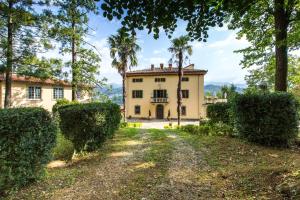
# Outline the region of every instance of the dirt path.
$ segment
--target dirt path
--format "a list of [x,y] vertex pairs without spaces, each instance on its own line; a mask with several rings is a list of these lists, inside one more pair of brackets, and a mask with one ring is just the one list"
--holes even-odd
[[195,151],[193,147],[187,143],[177,135],[170,133],[170,137],[174,139],[172,142],[174,147],[169,165],[168,171],[167,171],[164,183],[158,187],[160,195],[168,198],[166,199],[190,200],[191,199],[207,199],[211,197],[210,192],[211,188],[210,184],[204,183],[200,181],[199,175],[203,172],[209,170],[208,165],[202,160],[202,156],[200,152]]
[[[202,155],[197,152],[181,138],[168,130],[147,129],[132,129],[133,133],[129,132],[127,134],[124,128],[106,147],[101,150],[103,155],[96,155],[79,161],[74,163],[68,168],[57,169],[55,176],[60,175],[54,180],[45,180],[44,183],[37,183],[24,190],[18,195],[10,199],[34,199],[73,200],[105,199],[112,200],[141,199],[145,200],[160,199],[204,199],[205,195],[203,193],[209,194],[210,186],[199,182],[199,171],[205,169],[207,165],[202,160]],[[71,184],[63,185],[63,179],[71,173],[67,170],[76,170],[80,171],[77,176]]]
[[104,161],[92,166],[89,169],[88,174],[85,174],[83,179],[76,183],[71,187],[56,191],[53,195],[51,199],[55,200],[60,199],[75,199],[79,200],[96,199],[119,199],[119,192],[123,186],[121,183],[122,180],[130,179],[130,175],[132,172],[130,169],[132,163],[138,162],[144,154],[144,150],[150,145],[147,142],[149,133],[147,131],[141,130],[138,136],[133,139],[125,140],[121,137],[116,139],[112,145],[114,147],[114,151],[111,152]]

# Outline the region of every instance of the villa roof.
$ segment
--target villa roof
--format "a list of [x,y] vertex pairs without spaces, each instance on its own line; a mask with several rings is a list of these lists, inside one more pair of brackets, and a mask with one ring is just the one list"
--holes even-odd
[[[49,85],[56,85],[67,86],[71,86],[71,83],[67,81],[62,80],[48,79],[43,79],[31,76],[26,76],[14,74],[12,74],[12,81],[15,82],[31,83],[35,83]],[[5,76],[4,74],[0,74],[0,82],[3,81],[5,81]]]
[[[152,66],[151,64],[151,68],[139,70],[131,71],[127,72],[126,75],[127,77],[138,76],[148,76],[167,75],[177,75],[178,71],[178,67],[172,67],[172,65],[170,65],[167,67],[163,67],[162,63],[159,68],[154,68],[153,64]],[[194,64],[191,64],[183,68],[183,74],[186,75],[204,75],[208,72],[206,71],[208,70],[194,69]]]

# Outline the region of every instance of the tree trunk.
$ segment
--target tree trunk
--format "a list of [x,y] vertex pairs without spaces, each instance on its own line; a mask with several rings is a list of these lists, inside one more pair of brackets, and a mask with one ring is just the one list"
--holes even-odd
[[182,75],[182,62],[183,62],[182,57],[182,55],[183,57],[182,52],[179,52],[179,58],[178,75],[178,80],[177,97],[177,114],[178,122],[178,126],[180,126],[181,118],[181,111],[182,95],[181,89]]
[[11,11],[13,7],[13,5],[12,1],[9,1],[8,15],[7,22],[7,56],[7,63],[5,71],[5,97],[4,106],[5,108],[9,108],[11,105],[11,98],[12,74],[13,56],[13,30],[12,15]]
[[76,60],[77,60],[76,43],[76,37],[75,39],[76,32],[75,21],[73,18],[72,24],[72,28],[73,34],[71,43],[72,53],[72,99],[73,101],[77,100],[77,90],[78,84],[77,75],[78,77],[77,71]]
[[125,84],[126,76],[126,72],[124,69],[122,76],[122,96],[123,94],[122,98],[123,106],[124,114],[123,112],[124,117],[124,121],[126,121],[126,91]]
[[276,65],[275,80],[275,91],[287,91],[287,84],[288,62],[288,54],[287,39],[287,35],[288,19],[284,6],[285,8],[284,0],[274,0],[275,6],[274,16],[275,22],[275,38],[276,42],[275,47]]

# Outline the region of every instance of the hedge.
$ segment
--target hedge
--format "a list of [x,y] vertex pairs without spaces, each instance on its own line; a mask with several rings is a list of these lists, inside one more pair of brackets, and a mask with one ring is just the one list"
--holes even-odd
[[120,123],[121,118],[120,107],[116,104],[108,102],[109,103],[97,103],[77,104],[62,106],[58,108],[58,110],[60,117],[60,128],[62,133],[65,137],[73,142],[75,150],[79,152],[83,150],[93,150],[100,146],[108,137],[112,137],[114,133],[118,128]]
[[4,109],[0,110],[0,190],[0,195],[8,192],[12,189],[14,189],[24,185],[40,177],[44,171],[44,166],[51,160],[51,150],[55,145],[57,129],[49,113],[45,110],[41,108],[13,108],[11,109]]
[[229,103],[217,103],[215,104],[211,104],[207,106],[207,117],[211,119],[209,120],[213,123],[216,123],[221,122],[226,124],[230,124],[230,109],[231,107]]
[[262,94],[246,94],[237,96],[234,101],[233,106],[235,124],[239,135],[250,141],[265,145],[280,146],[287,146],[289,142],[295,139],[298,133],[297,102],[291,94],[287,93],[281,93]]

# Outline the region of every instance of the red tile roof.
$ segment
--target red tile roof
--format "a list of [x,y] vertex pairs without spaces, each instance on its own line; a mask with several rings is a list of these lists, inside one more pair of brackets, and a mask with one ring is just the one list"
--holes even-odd
[[[12,74],[12,81],[15,82],[33,83],[36,83],[48,85],[58,85],[67,86],[71,86],[71,83],[67,81],[60,80],[48,79],[43,79],[31,76],[23,76],[15,74]],[[0,82],[3,81],[5,81],[5,76],[4,74],[0,74]]]
[[[176,67],[171,67],[167,66],[163,68],[160,68],[146,69],[131,71],[127,72],[126,75],[127,77],[138,76],[148,76],[167,75],[177,75],[178,71],[178,68]],[[183,68],[183,74],[186,75],[205,75],[207,72],[207,70],[194,69],[194,65],[192,64]]]

